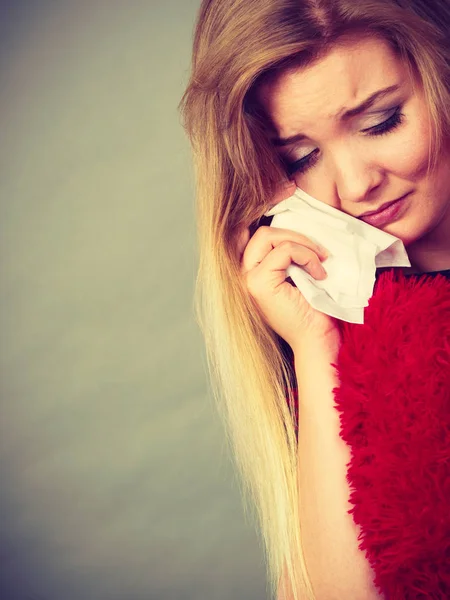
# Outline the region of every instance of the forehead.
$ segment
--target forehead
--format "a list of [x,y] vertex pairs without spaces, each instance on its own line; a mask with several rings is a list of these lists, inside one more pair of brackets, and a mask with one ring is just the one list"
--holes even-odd
[[339,113],[353,106],[381,88],[404,83],[409,73],[407,67],[394,53],[387,42],[374,36],[365,38],[350,38],[335,46],[324,56],[311,65],[284,71],[262,84],[257,92],[257,97],[278,133],[284,137],[314,125],[318,120],[322,122],[335,119]]

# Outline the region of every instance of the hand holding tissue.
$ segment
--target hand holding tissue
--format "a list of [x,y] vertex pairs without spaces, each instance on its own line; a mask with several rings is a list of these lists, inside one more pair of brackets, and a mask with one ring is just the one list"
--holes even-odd
[[273,216],[271,227],[285,228],[301,233],[327,249],[329,257],[321,263],[327,273],[325,280],[316,280],[300,266],[292,264],[287,268],[287,273],[305,298],[313,308],[330,316],[352,323],[364,323],[364,308],[373,294],[376,277],[376,268],[394,266],[409,267],[411,264],[402,241],[394,236],[328,205],[310,196],[298,187],[292,196],[280,202],[266,212],[264,216]]

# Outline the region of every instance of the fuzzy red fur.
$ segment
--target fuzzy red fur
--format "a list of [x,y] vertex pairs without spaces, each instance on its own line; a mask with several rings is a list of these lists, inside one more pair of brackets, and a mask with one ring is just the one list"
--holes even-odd
[[337,321],[342,335],[342,343],[335,366],[339,377],[339,387],[333,389],[336,408],[340,414],[340,436],[351,447],[352,457],[347,471],[353,520],[361,529],[359,544],[374,572],[374,583],[387,600],[450,600],[450,280],[442,276],[405,276],[399,270],[390,269],[379,275],[362,325]]

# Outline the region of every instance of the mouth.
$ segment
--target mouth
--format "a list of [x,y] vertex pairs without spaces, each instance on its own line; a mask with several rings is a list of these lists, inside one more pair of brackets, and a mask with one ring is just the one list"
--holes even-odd
[[380,213],[386,209],[390,206],[406,197],[409,193],[408,193],[395,200],[386,203],[377,209],[373,211],[369,211],[362,214],[357,217],[357,218],[361,219],[361,218]]
[[359,217],[360,220],[373,226],[380,228],[402,217],[404,214],[408,203],[404,201],[409,195],[409,193],[396,200],[385,204],[376,211],[369,212]]

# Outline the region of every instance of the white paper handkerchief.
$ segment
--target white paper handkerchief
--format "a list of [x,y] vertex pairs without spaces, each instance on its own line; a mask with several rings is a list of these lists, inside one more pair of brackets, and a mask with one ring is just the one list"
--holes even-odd
[[322,264],[328,274],[325,280],[316,280],[302,267],[292,264],[287,268],[287,273],[309,303],[316,309],[335,318],[353,323],[364,323],[364,309],[372,295],[376,279],[376,268],[394,266],[407,267],[411,265],[402,240],[367,223],[349,215],[314,198],[298,188],[291,197],[279,203],[264,214],[273,218],[270,226],[288,229],[299,232],[328,250],[329,256]]

